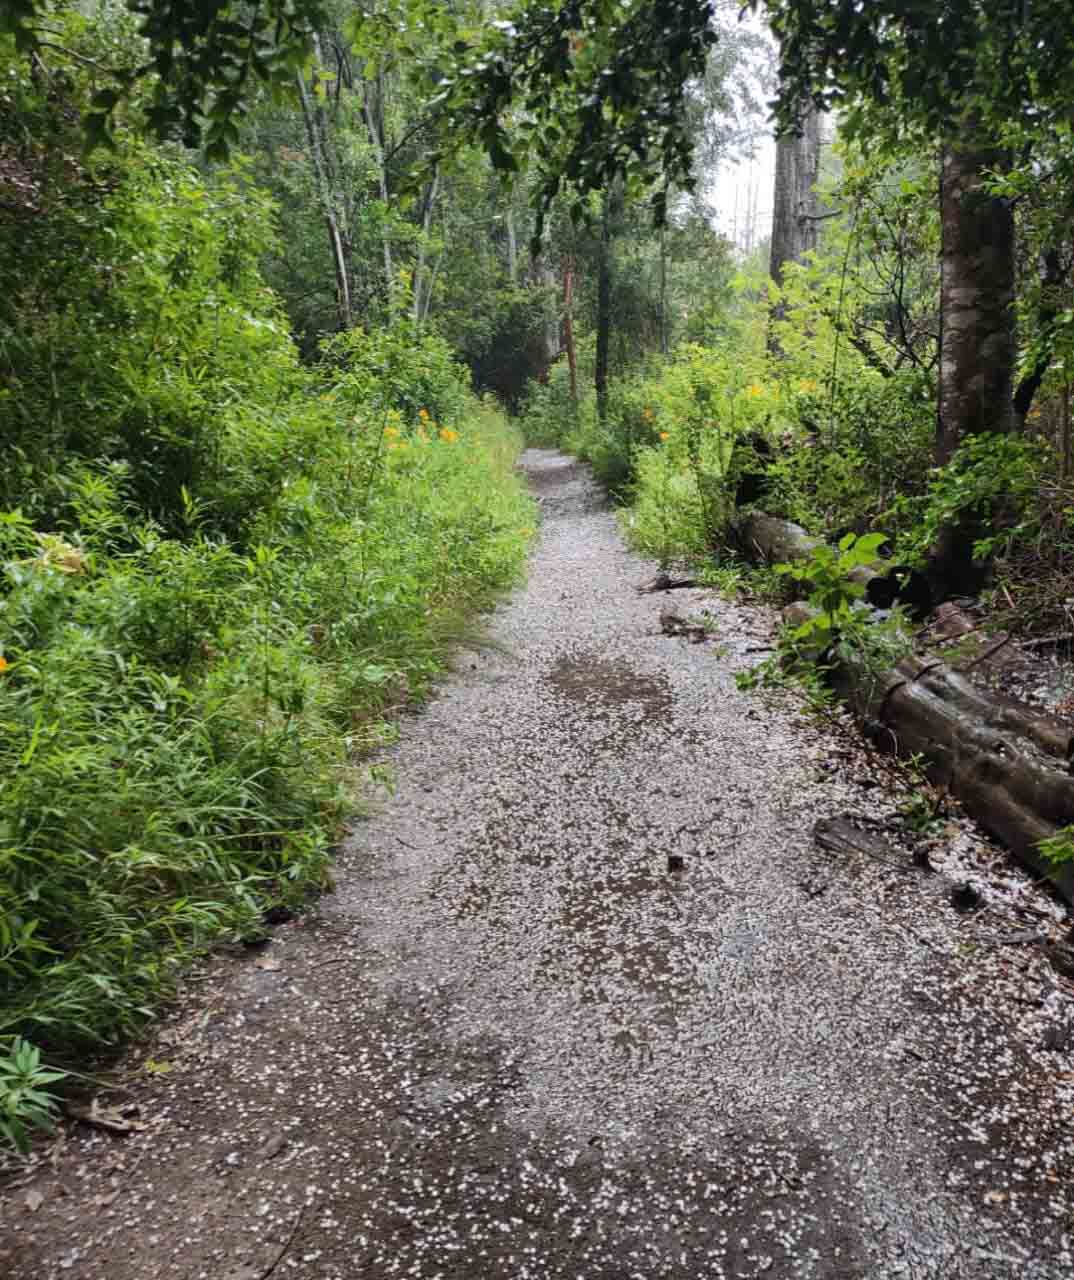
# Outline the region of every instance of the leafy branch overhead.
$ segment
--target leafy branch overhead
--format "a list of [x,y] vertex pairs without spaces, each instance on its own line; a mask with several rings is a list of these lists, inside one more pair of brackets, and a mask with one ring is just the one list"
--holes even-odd
[[[435,129],[440,153],[452,152],[463,140],[481,144],[496,170],[506,174],[531,164],[540,176],[538,195],[542,216],[564,182],[577,193],[576,214],[581,213],[585,194],[604,189],[615,176],[642,184],[663,179],[653,202],[662,221],[665,183],[691,187],[692,136],[683,105],[689,82],[703,76],[707,53],[716,40],[712,0],[577,0],[561,5],[523,3],[511,16],[467,27],[465,17],[425,0],[392,0],[370,9],[357,8],[346,21],[347,35],[360,55],[376,61],[395,48],[428,90],[426,122]],[[206,149],[210,158],[223,158],[234,145],[258,84],[285,87],[309,57],[315,33],[332,25],[329,0],[266,0],[254,6],[221,0],[126,0],[145,41],[145,62],[132,68],[110,67],[110,83],[97,92],[86,122],[92,143],[108,142],[113,114],[140,81],[153,77],[144,117],[151,135]],[[0,29],[12,32],[21,50],[34,51],[45,41],[48,6],[42,0],[10,0],[0,8]]]
[[[308,58],[313,34],[329,21],[328,0],[261,0],[253,5],[227,0],[127,0],[126,6],[137,19],[145,45],[145,61],[132,67],[117,65],[105,68],[111,82],[96,93],[84,120],[90,144],[109,142],[114,109],[130,95],[134,86],[152,76],[152,88],[144,108],[148,131],[159,139],[181,139],[186,146],[203,147],[210,159],[224,159],[239,137],[239,122],[248,113],[257,84],[284,85]],[[50,5],[43,0],[4,0],[0,7],[0,31],[12,34],[19,50],[32,53],[51,43]]]
[[1060,121],[1073,100],[1069,70],[1074,44],[1074,10],[1069,0],[1032,4],[1019,0],[948,0],[942,5],[930,0],[810,0],[753,0],[753,7],[763,7],[781,49],[779,114],[784,125],[792,120],[794,104],[810,97],[822,108],[844,111],[844,126],[853,131],[862,126],[862,104],[872,104],[888,114],[888,122],[914,123],[934,134],[956,134],[969,118],[994,124],[1017,118],[1026,110],[1038,121],[1052,116]]
[[652,200],[659,220],[663,221],[666,184],[673,181],[690,190],[692,145],[683,105],[689,82],[703,74],[707,55],[716,40],[713,3],[690,0],[633,0],[625,5],[606,0],[575,0],[565,5],[528,4],[518,10],[511,21],[498,21],[454,44],[455,63],[429,104],[439,116],[443,140],[461,134],[479,139],[496,169],[506,174],[532,163],[539,175],[539,202],[542,217],[564,183],[575,193],[574,216],[584,213],[586,194],[605,190],[616,177],[638,187],[663,179]]

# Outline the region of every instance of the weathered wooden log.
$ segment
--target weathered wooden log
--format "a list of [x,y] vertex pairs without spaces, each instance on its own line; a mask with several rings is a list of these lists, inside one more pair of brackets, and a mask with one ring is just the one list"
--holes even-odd
[[[743,514],[736,527],[737,544],[745,556],[771,563],[792,563],[809,559],[824,540],[808,534],[804,528],[793,522],[758,511]],[[932,606],[932,597],[924,578],[903,566],[896,566],[879,559],[873,566],[858,566],[847,576],[864,589],[866,602],[878,608],[887,608],[897,602],[907,605],[915,616],[924,615]]]
[[[909,654],[892,669],[879,674],[849,660],[829,666],[830,680],[842,699],[870,729],[869,735],[881,749],[903,756],[919,755],[926,760],[929,780],[947,787],[984,829],[1004,843],[1022,864],[1052,882],[1064,899],[1074,905],[1074,864],[1057,867],[1038,853],[1039,842],[1074,822],[1074,731],[1056,718],[1009,697],[980,690],[940,660]],[[806,602],[796,602],[782,611],[787,625],[798,625],[817,614]]]
[[[1039,852],[1040,842],[1074,823],[1074,732],[1058,719],[1006,696],[984,691],[942,661],[911,655],[881,675],[853,662],[837,663],[830,676],[837,690],[867,724],[879,746],[902,756],[919,755],[927,762],[928,777],[949,789],[983,828],[1007,846],[1018,861],[1052,883],[1065,900],[1074,905],[1074,864],[1055,866]],[[743,553],[775,563],[809,559],[820,541],[792,522],[756,512],[743,516],[737,531]],[[865,567],[851,576],[866,588],[866,601],[880,604],[874,584],[890,576]],[[785,622],[796,626],[812,615],[809,606],[797,602],[784,611]]]
[[[1007,696],[979,689],[965,676],[938,659],[909,654],[893,669],[879,674],[852,660],[838,663],[830,670],[833,685],[862,721],[872,727],[871,735],[880,747],[903,756],[919,755],[925,759],[929,778],[948,788],[982,827],[1005,844],[1018,861],[1052,883],[1066,900],[1074,905],[1074,864],[1055,866],[1039,853],[1039,843],[1074,822],[1074,732],[1058,719]],[[738,528],[743,552],[771,561],[792,563],[810,557],[820,542],[796,524],[757,512],[744,516]],[[800,601],[784,610],[784,621],[796,626],[816,612]],[[871,597],[870,587],[881,575],[866,567],[853,575]]]
[[[1027,739],[1047,755],[1068,766],[1074,754],[1074,730],[1050,715],[1006,695],[980,689],[962,674],[941,661],[918,655],[909,655],[902,659],[894,671],[886,674],[880,691],[882,698],[889,698],[900,682],[911,683],[947,703],[956,711],[978,722],[981,727]],[[859,680],[852,700],[868,718],[879,719],[878,709],[863,705],[876,700],[878,689],[871,692],[866,682]]]
[[1018,861],[1052,883],[1068,902],[1074,903],[1074,866],[1054,866],[1039,853],[1039,843],[1074,822],[1074,778],[1070,773],[1071,732],[1058,721],[1021,704],[980,691],[940,661],[909,656],[879,677],[850,662],[835,665],[830,676],[837,690],[863,720],[871,724],[878,747],[903,756],[920,755],[927,763],[927,774],[933,782],[946,786],[983,828],[1007,846]]
[[745,553],[756,559],[761,559],[771,562],[791,562],[808,559],[816,548],[822,545],[823,540],[808,534],[801,526],[789,521],[757,511],[745,514],[738,523],[736,531],[740,545]]

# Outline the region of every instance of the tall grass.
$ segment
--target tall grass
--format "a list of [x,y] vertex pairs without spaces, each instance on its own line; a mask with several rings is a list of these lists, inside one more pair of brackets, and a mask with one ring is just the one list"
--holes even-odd
[[73,483],[78,521],[62,534],[43,535],[17,512],[2,516],[0,617],[0,1033],[25,1035],[51,1048],[113,1041],[142,1025],[192,954],[217,938],[254,932],[268,903],[299,901],[325,882],[331,847],[352,807],[357,760],[387,733],[393,706],[424,694],[443,665],[447,638],[458,614],[482,607],[518,574],[535,516],[511,469],[518,439],[494,409],[460,398],[454,426],[380,407],[355,427],[344,374],[306,405],[320,429],[306,440],[304,463],[251,523],[249,547],[231,543],[194,528],[187,540],[170,537],[125,506],[121,482],[87,470]]
[[[240,161],[231,171],[199,172],[173,148],[158,148],[118,131],[115,149],[82,157],[79,117],[95,87],[81,62],[64,83],[40,77],[9,43],[0,42],[0,70],[11,110],[0,114],[0,152],[19,161],[24,201],[0,215],[0,537],[0,1050],[25,1036],[52,1053],[121,1040],[148,1019],[191,955],[220,937],[249,935],[270,903],[300,901],[326,881],[331,848],[352,808],[361,757],[388,734],[394,709],[424,695],[443,664],[449,633],[519,573],[534,512],[511,468],[518,438],[493,407],[476,402],[445,343],[400,318],[372,332],[354,330],[327,343],[316,366],[304,365],[259,267],[277,232],[274,210]],[[1,1057],[3,1079],[24,1078],[30,1070]]]

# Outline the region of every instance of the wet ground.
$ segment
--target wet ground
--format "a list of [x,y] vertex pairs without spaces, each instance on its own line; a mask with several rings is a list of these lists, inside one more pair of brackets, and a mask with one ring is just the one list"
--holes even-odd
[[210,966],[160,1033],[128,1098],[145,1129],[125,1137],[83,1128],[0,1207],[0,1272],[14,1280],[58,1277],[352,1280],[643,1280],[732,1277],[954,1280],[1058,1280],[1073,1272],[1072,988],[1021,946],[1000,947],[912,876],[833,860],[810,840],[817,817],[877,803],[829,765],[832,743],[802,720],[790,698],[768,703],[736,689],[732,673],[756,657],[763,616],[698,592],[675,592],[675,608],[710,611],[716,642],[697,646],[663,635],[657,618],[669,599],[635,592],[654,570],[628,553],[582,468],[560,455],[532,451],[524,457],[545,517],[528,584],[493,619],[494,648],[467,655],[430,709],[407,720],[394,757],[400,787],[355,833],[339,865],[338,889],[303,920],[280,929],[266,951]]

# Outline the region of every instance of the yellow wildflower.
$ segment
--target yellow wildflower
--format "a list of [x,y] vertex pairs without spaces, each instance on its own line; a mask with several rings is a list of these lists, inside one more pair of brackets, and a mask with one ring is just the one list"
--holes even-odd
[[419,410],[418,415],[421,420],[424,421],[428,420],[429,415],[426,409],[423,408]]
[[41,548],[41,552],[33,563],[41,566],[55,569],[66,574],[80,574],[86,571],[86,557],[82,550],[67,542],[57,535],[35,532],[35,536]]
[[817,380],[805,378],[799,381],[799,390],[808,393],[812,393],[818,391],[818,385]]
[[455,443],[459,438],[458,433],[448,428],[442,428],[439,432],[439,436],[441,440],[447,443]]
[[384,435],[390,439],[398,437],[400,433],[398,428],[391,426],[384,428]]
[[670,437],[670,433],[666,431],[662,431],[658,434],[661,441],[667,441]]
[[9,669],[10,665],[6,659],[0,654],[0,674],[1,674]]
[[748,395],[752,398],[764,397],[765,393],[765,389],[761,384],[755,383],[748,386],[746,390]]
[[642,416],[643,420],[647,422],[652,422],[654,415],[652,410],[650,407],[646,407],[643,411]]

